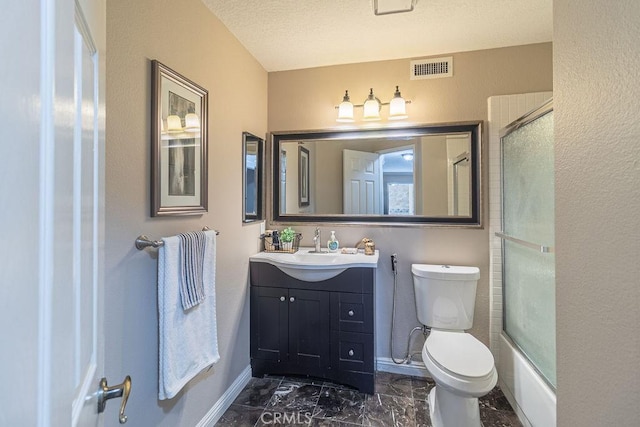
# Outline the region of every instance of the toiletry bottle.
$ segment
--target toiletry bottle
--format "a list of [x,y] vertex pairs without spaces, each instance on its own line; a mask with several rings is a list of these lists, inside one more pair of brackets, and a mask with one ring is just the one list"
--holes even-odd
[[280,249],[279,231],[275,230],[272,233],[272,240],[273,250],[279,251]]
[[327,247],[330,252],[337,252],[339,247],[339,242],[336,238],[335,235],[335,231],[331,231],[331,235],[330,238],[327,243]]

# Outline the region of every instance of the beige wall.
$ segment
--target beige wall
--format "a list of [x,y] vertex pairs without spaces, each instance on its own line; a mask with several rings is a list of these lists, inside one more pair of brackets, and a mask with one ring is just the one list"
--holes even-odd
[[640,64],[638,45],[640,38],[640,3],[635,0],[606,1],[584,0],[578,8],[574,1],[554,0],[554,82],[556,189],[556,233],[558,426],[636,426],[640,417],[640,231],[640,120],[638,110],[640,91],[637,75]]
[[[355,104],[364,100],[371,86],[382,101],[389,101],[397,84],[405,98],[413,101],[407,108],[412,123],[436,123],[487,119],[487,97],[495,95],[552,90],[552,48],[550,43],[454,54],[454,78],[409,81],[409,59],[355,64],[269,73],[269,131],[277,131],[337,128],[335,107],[347,88]],[[486,229],[415,227],[380,227],[345,225],[321,226],[324,241],[332,228],[343,246],[352,246],[364,236],[373,237],[381,254],[377,277],[376,313],[377,321],[377,357],[388,357],[393,286],[389,257],[394,251],[399,256],[398,297],[399,307],[396,324],[395,341],[396,355],[400,355],[406,344],[406,336],[411,328],[418,324],[415,313],[410,267],[411,263],[441,263],[478,266],[482,271],[477,294],[475,322],[472,333],[488,345],[489,341],[489,268],[488,233]],[[304,235],[303,245],[312,245],[313,226],[296,226]],[[487,215],[486,191],[483,190],[483,212]],[[486,162],[483,166],[483,181],[487,182]]]
[[[267,128],[267,73],[199,0],[170,1],[144,0],[131,1],[112,0],[107,5],[106,243],[106,306],[106,374],[111,384],[129,373],[132,378],[132,394],[127,407],[129,424],[152,426],[195,426],[249,363],[249,328],[247,284],[248,256],[258,251],[259,225],[241,226],[242,190],[241,144],[243,131],[265,136]],[[204,224],[220,230],[217,258],[217,311],[219,344],[221,359],[213,368],[187,385],[182,393],[170,401],[157,401],[158,333],[156,277],[157,257],[155,250],[137,251],[132,244],[139,233],[158,238],[185,231],[200,229]],[[209,212],[201,216],[162,218],[150,218],[150,62],[156,59],[207,89],[209,93]],[[108,426],[117,418],[113,415],[105,418]],[[106,409],[115,414],[115,406]]]
[[448,210],[447,157],[447,145],[445,136],[436,136],[432,137],[423,137],[421,142],[422,188],[422,201],[419,212],[428,216],[447,216]]
[[[315,155],[311,160],[316,166],[316,174],[312,176],[315,192],[311,195],[316,205],[315,212],[319,214],[334,214],[343,212],[343,171],[342,150],[345,148],[343,143],[337,141],[326,145],[321,149],[315,149]],[[323,144],[321,142],[317,142],[309,145]]]

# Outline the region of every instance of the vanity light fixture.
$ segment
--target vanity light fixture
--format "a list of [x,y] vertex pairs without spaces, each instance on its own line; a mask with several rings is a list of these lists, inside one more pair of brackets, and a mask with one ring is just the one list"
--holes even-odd
[[194,113],[188,113],[185,117],[185,127],[184,131],[189,132],[199,132],[200,130],[200,122],[198,116]]
[[336,121],[349,123],[354,122],[354,107],[363,107],[363,120],[368,121],[375,121],[381,119],[380,112],[382,106],[389,105],[389,120],[399,120],[408,118],[406,111],[406,105],[412,101],[406,101],[402,96],[397,85],[394,96],[390,102],[383,103],[374,95],[372,87],[367,98],[363,104],[352,104],[347,89],[345,92],[342,103],[336,107],[338,114]]
[[399,120],[408,118],[406,111],[406,101],[402,97],[398,86],[396,86],[396,90],[394,94],[394,98],[390,101],[389,108],[389,120]]
[[337,122],[354,122],[354,105],[350,102],[350,98],[347,90],[345,90],[345,94],[343,98],[343,102],[338,106],[338,115]]
[[171,133],[180,132],[182,132],[182,125],[180,117],[176,115],[169,115],[167,118],[167,131]]
[[374,89],[370,88],[370,92],[367,98],[364,103],[363,108],[364,111],[363,116],[363,120],[368,121],[375,121],[380,120],[380,116],[381,104],[380,100],[373,94],[373,90]]

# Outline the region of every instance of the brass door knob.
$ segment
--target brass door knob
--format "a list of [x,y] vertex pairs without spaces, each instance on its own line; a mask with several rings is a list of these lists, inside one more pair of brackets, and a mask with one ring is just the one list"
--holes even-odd
[[118,385],[109,387],[106,378],[102,378],[99,384],[99,387],[97,395],[98,399],[98,413],[104,412],[107,400],[114,398],[122,397],[122,399],[119,414],[119,420],[120,424],[126,423],[127,417],[124,413],[131,389],[131,379],[128,374],[124,379],[123,383]]

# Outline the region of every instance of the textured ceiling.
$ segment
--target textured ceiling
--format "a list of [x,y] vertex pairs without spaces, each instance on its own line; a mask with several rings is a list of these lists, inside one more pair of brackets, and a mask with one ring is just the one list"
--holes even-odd
[[202,0],[262,65],[269,72],[341,64],[404,58],[419,58],[450,53],[552,41],[552,0],[418,0],[413,12],[379,16],[374,15],[371,0]]

